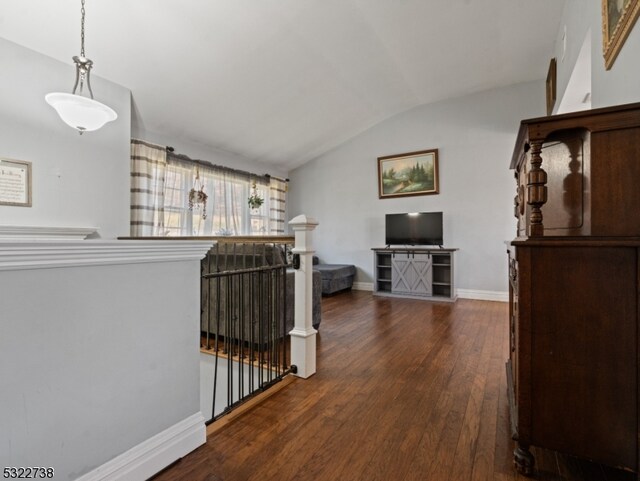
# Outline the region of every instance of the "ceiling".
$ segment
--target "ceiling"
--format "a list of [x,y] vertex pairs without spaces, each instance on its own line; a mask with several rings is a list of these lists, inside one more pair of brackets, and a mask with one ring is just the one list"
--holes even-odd
[[[131,89],[137,120],[143,129],[175,139],[202,144],[289,169],[322,154],[386,118],[419,105],[513,83],[544,78],[558,31],[565,0],[91,0],[86,1],[86,55],[94,61],[93,73]],[[0,7],[0,36],[72,65],[71,56],[79,54],[80,0],[2,0]]]

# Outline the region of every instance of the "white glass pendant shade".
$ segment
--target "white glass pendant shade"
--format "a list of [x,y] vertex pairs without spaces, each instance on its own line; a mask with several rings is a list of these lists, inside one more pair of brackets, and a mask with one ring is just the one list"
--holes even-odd
[[71,127],[76,129],[81,133],[87,131],[94,131],[99,129],[108,122],[113,121],[118,118],[115,111],[109,107],[99,102],[89,98],[74,94],[64,93],[50,93],[45,96],[47,103],[53,107],[64,122]]
[[[118,118],[116,112],[107,106],[93,99],[93,94],[90,83],[90,77],[93,61],[86,57],[84,45],[85,35],[85,0],[81,0],[81,44],[80,55],[72,57],[76,70],[76,78],[72,93],[50,93],[45,96],[46,102],[54,108],[60,117],[66,124],[82,133],[86,131],[94,131],[99,129],[108,122],[113,121]],[[85,84],[91,98],[81,96]]]

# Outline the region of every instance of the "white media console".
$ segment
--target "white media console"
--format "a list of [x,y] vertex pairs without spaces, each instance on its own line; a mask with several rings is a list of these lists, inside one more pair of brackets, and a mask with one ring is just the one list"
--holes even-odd
[[454,252],[459,249],[453,248],[389,247],[385,248],[373,248],[374,254],[374,295],[408,297],[444,301],[455,301],[457,296],[454,281]]

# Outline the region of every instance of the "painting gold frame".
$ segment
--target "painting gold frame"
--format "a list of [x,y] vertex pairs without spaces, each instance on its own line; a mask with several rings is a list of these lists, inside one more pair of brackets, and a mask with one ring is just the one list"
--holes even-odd
[[546,81],[546,107],[548,116],[552,114],[554,106],[555,106],[557,90],[556,86],[557,68],[556,58],[552,58],[550,62],[547,76]]
[[0,205],[30,207],[32,206],[31,166],[31,162],[4,158],[0,158]]
[[439,194],[438,155],[438,148],[381,157],[378,158],[378,187],[380,199],[387,198]]
[[602,0],[602,10],[603,52],[606,70],[610,69],[634,25],[640,13],[640,0]]

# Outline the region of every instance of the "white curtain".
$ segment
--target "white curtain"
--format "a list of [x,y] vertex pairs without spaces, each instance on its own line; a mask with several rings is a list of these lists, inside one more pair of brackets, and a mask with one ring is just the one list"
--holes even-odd
[[131,196],[130,236],[137,237],[162,235],[164,218],[163,210],[164,200],[164,188],[166,165],[166,148],[136,139],[131,140],[131,186],[130,190]]
[[[268,234],[268,185],[265,178],[236,170],[199,163],[169,154],[166,186],[165,221],[168,231],[166,235],[197,236],[246,235]],[[207,196],[206,205],[196,204],[189,210],[187,199],[190,190],[201,188]],[[257,211],[249,209],[248,202],[254,180],[259,194],[266,201]]]
[[[193,160],[167,152],[165,148],[137,140],[132,140],[132,191],[131,236],[199,236],[283,234],[286,202],[286,182],[272,177],[255,175],[245,172]],[[189,206],[189,193],[192,189],[201,190],[207,195],[206,203]],[[252,186],[255,181],[257,194],[265,201],[258,209],[249,209],[248,198],[253,192]]]
[[271,177],[270,179],[269,192],[269,216],[270,234],[277,235],[284,234],[285,230],[286,208],[286,198],[288,185],[286,181],[282,179]]

